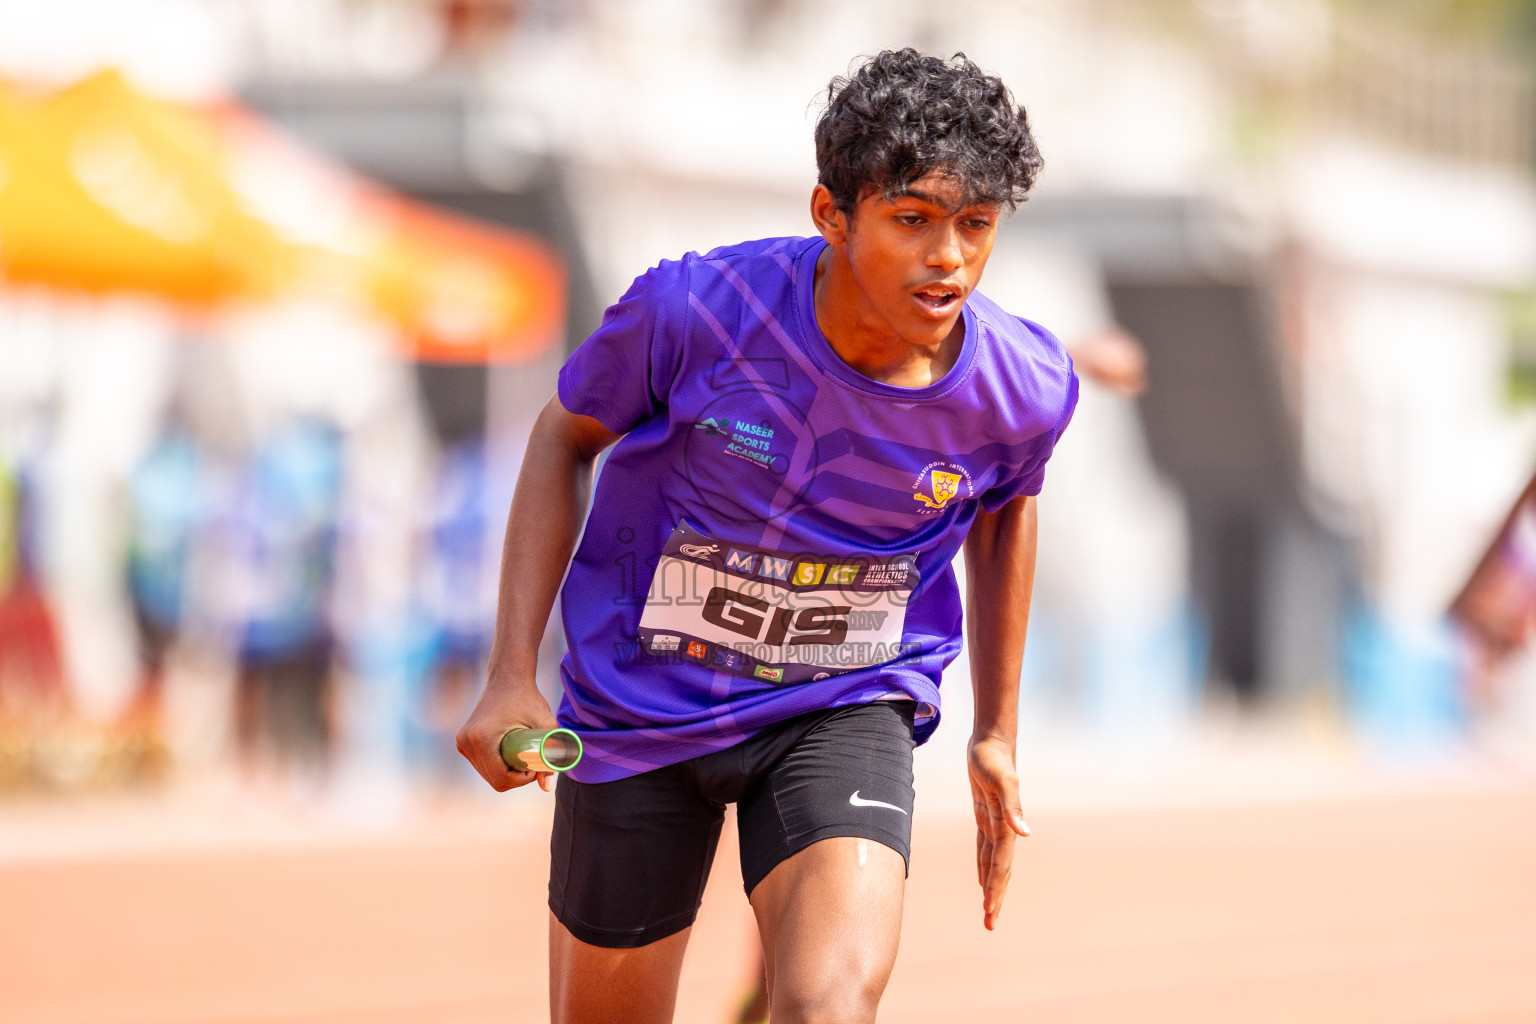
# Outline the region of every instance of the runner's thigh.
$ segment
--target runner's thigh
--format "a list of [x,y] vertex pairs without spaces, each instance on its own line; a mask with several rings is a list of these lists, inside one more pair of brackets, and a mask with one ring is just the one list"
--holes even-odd
[[641,947],[688,928],[696,916],[719,837],[725,807],[702,797],[685,766],[673,766],[606,783],[584,784],[562,775],[557,782],[555,822],[552,835],[549,906],[556,919],[580,941],[596,946],[619,949]]
[[914,791],[912,766],[914,702],[908,701],[880,701],[826,712],[768,770],[764,778],[740,798],[738,815],[743,882],[748,895],[781,862],[821,840],[839,837],[866,838],[896,851],[906,863],[909,856]]

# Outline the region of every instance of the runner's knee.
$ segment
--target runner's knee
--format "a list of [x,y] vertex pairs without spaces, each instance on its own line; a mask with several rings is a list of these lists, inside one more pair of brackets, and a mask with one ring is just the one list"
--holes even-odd
[[782,1021],[786,1024],[867,1024],[874,1021],[879,1001],[889,973],[854,977],[844,972],[833,978],[824,979],[822,984],[808,985],[789,979],[776,979],[771,996],[771,1018],[777,1024]]

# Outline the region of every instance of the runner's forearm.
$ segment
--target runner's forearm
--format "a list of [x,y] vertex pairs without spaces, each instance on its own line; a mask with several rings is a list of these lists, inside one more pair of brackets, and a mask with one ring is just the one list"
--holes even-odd
[[594,421],[565,411],[554,398],[540,415],[532,431],[510,509],[503,545],[495,634],[489,660],[488,687],[532,685],[541,638],[578,537],[589,495],[596,456],[616,438]]
[[1032,496],[1016,499],[995,514],[979,511],[965,542],[967,585],[966,627],[975,707],[973,741],[1000,740],[1012,751],[1017,737],[1018,689],[1031,597],[1035,562],[1037,531],[1036,506]]

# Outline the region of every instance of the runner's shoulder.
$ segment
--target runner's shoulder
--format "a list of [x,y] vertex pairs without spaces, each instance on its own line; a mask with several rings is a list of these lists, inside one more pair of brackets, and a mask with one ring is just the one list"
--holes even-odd
[[1034,321],[1007,311],[979,290],[970,296],[970,305],[981,328],[999,342],[994,353],[1003,358],[1026,361],[1042,368],[1069,369],[1071,362],[1062,343],[1049,329]]
[[979,291],[970,296],[970,306],[975,315],[979,334],[980,358],[991,364],[995,372],[987,375],[995,387],[1004,391],[1002,407],[1018,411],[1030,410],[1017,425],[1032,434],[1046,418],[1052,426],[1074,406],[1077,387],[1071,359],[1061,341],[1047,328],[1036,322],[1009,312]]
[[762,272],[774,276],[792,274],[793,261],[813,239],[794,235],[752,240],[714,248],[702,254],[696,251],[687,252],[677,259],[663,259],[634,280],[628,296],[641,295],[656,308],[664,308],[671,303],[686,304],[694,284],[693,273],[703,265],[719,270],[728,267],[744,278],[756,280]]
[[727,263],[739,263],[770,262],[782,266],[785,260],[792,261],[814,239],[801,236],[781,236],[751,240],[714,248],[701,255],[691,252],[685,259],[692,258],[702,262]]

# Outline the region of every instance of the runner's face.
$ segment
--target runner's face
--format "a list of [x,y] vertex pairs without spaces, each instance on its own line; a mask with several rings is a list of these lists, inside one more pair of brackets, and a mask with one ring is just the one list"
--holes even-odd
[[862,199],[856,207],[844,240],[848,261],[871,309],[894,333],[911,343],[933,347],[943,342],[954,329],[966,299],[978,283],[993,246],[1000,212],[996,202],[962,207],[962,188],[957,180],[935,173],[918,180],[903,193],[889,200],[877,192]]

